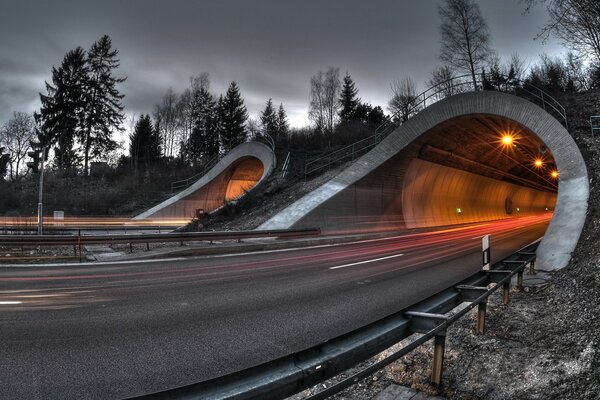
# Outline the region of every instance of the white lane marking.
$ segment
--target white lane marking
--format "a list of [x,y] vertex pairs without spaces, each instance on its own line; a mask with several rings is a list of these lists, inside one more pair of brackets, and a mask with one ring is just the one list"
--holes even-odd
[[22,304],[22,301],[0,301],[0,305],[13,305]]
[[393,258],[399,257],[405,255],[403,254],[395,254],[397,255],[393,255],[374,259],[367,260],[359,262],[352,263],[331,267],[329,267],[330,270],[334,270],[336,269],[348,267],[358,265],[374,262],[380,261]]

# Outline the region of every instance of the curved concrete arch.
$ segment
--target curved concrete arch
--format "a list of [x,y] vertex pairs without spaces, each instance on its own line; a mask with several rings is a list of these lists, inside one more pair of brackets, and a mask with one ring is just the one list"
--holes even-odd
[[274,152],[267,146],[258,142],[247,142],[237,146],[226,155],[210,170],[191,186],[154,207],[133,218],[134,220],[153,219],[189,219],[194,216],[195,210],[201,208],[209,213],[221,207],[228,201],[234,200],[257,188],[271,173],[275,169],[276,160]]
[[[377,200],[367,193],[361,196],[357,181],[368,180],[373,171],[383,166],[413,141],[446,121],[470,115],[489,115],[516,122],[539,137],[551,152],[560,176],[553,217],[538,250],[537,267],[548,270],[559,269],[566,266],[576,245],[585,221],[589,191],[586,166],[576,144],[568,132],[556,119],[536,105],[522,98],[500,92],[481,91],[459,94],[437,102],[423,110],[400,126],[372,150],[327,183],[297,201],[260,226],[259,229],[288,228],[319,221],[313,217],[331,198],[352,197],[343,206],[352,213],[358,230],[361,226],[360,204],[368,204],[371,209],[378,207]],[[527,192],[519,195],[519,201],[533,201],[540,207],[547,204],[548,199],[539,194]],[[400,182],[381,183],[389,187],[381,191],[382,205],[380,213],[385,214],[383,198],[389,190],[401,191]],[[403,204],[392,203],[391,208],[401,209]],[[397,168],[409,169],[408,164]]]

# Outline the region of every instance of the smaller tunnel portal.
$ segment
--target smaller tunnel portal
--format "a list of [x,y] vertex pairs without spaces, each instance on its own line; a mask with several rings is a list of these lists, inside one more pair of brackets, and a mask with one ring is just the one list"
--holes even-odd
[[150,216],[154,219],[171,219],[175,218],[190,219],[194,216],[197,209],[202,209],[206,212],[209,213],[223,206],[227,202],[235,200],[242,196],[256,185],[263,175],[264,171],[264,167],[262,163],[259,159],[252,157],[245,157],[236,161],[206,184],[196,190],[191,192],[172,204],[165,207]]
[[217,210],[228,202],[235,201],[257,187],[272,171],[275,166],[275,156],[271,148],[259,142],[247,142],[237,146],[228,153],[211,169],[188,188],[134,218],[138,220],[146,219],[157,220],[171,220],[178,223],[184,224],[196,215],[196,210],[202,209],[207,213]]

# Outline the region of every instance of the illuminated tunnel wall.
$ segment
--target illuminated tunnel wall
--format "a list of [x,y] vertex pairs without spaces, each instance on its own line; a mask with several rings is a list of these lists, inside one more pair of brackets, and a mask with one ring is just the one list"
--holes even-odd
[[496,220],[519,216],[537,215],[553,211],[557,194],[545,191],[540,191],[496,180],[414,158],[406,173],[401,194],[404,224],[407,228],[428,227]]
[[188,220],[194,216],[196,209],[203,209],[207,212],[211,212],[223,206],[225,202],[234,200],[239,198],[255,188],[271,173],[275,166],[275,156],[271,149],[261,143],[255,142],[249,142],[240,145],[233,149],[209,171],[190,187],[170,198],[164,202],[137,216],[134,220],[150,219],[155,220],[159,219]]
[[[585,164],[577,147],[567,130],[555,119],[541,108],[527,100],[509,94],[487,91],[479,91],[456,95],[437,102],[423,110],[400,126],[372,150],[331,180],[286,208],[262,225],[258,229],[283,229],[293,227],[320,226],[324,232],[359,232],[396,229],[414,226],[430,226],[440,224],[504,218],[517,214],[516,208],[522,209],[524,213],[535,213],[554,209],[553,217],[538,250],[537,266],[544,270],[558,269],[566,266],[575,247],[585,220],[589,190]],[[558,186],[542,182],[523,184],[523,174],[508,168],[494,168],[502,162],[491,147],[487,153],[478,153],[473,149],[477,164],[459,168],[461,158],[470,151],[469,146],[495,145],[480,139],[480,132],[496,132],[507,127],[521,134],[523,138],[546,146],[560,177]],[[431,144],[424,145],[423,139],[434,135],[440,148],[436,150]],[[506,214],[508,193],[514,214]],[[452,202],[466,201],[465,205],[445,205]],[[453,215],[457,207],[461,208],[461,216]],[[514,157],[524,157],[516,153]]]

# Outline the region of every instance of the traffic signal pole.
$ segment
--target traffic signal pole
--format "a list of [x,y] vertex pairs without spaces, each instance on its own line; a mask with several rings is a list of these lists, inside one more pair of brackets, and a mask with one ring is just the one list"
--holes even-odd
[[44,173],[45,155],[46,151],[42,146],[41,156],[40,177],[39,187],[38,206],[38,235],[43,235],[43,191]]

